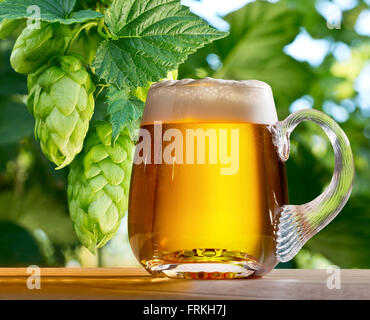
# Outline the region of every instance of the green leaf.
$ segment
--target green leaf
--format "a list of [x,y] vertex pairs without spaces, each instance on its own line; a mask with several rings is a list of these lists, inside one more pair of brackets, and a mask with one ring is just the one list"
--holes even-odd
[[19,145],[18,143],[9,143],[11,144],[0,145],[0,175],[2,175],[7,170],[7,166],[8,162],[15,159],[18,153]]
[[301,15],[300,26],[304,27],[312,37],[317,38],[323,38],[329,35],[331,30],[327,27],[327,22],[325,18],[316,10],[316,1],[304,1],[288,0],[284,0],[290,8],[298,11]]
[[40,266],[45,264],[44,260],[39,249],[36,241],[32,234],[24,228],[14,223],[7,221],[0,221],[0,267],[25,267],[36,264]]
[[37,230],[42,230],[54,244],[62,245],[73,244],[76,240],[72,225],[67,212],[67,208],[59,202],[39,188],[34,187],[20,197],[13,193],[8,192],[0,194],[0,221],[12,221],[32,233],[33,233]]
[[341,213],[322,231],[307,242],[306,247],[314,251],[322,254],[334,263],[342,268],[369,268],[370,262],[368,251],[370,244],[370,231],[368,227],[370,220],[370,211],[367,205],[369,201],[369,197],[350,198],[350,200]]
[[[272,87],[277,105],[282,107],[279,111],[284,110],[278,115],[286,116],[291,102],[307,93],[312,82],[313,76],[308,64],[299,62],[284,53],[283,48],[293,41],[299,32],[301,17],[300,12],[289,8],[285,2],[270,3],[265,1],[257,1],[248,4],[239,10],[231,13],[224,18],[230,25],[230,35],[226,38],[216,41],[198,52],[202,55],[194,54],[181,68],[181,77],[198,77],[194,71],[201,70],[200,77],[205,77],[204,73],[209,76],[216,78],[232,79],[236,80],[255,79],[266,82]],[[221,68],[215,71],[208,64],[206,60],[209,54],[217,54],[222,64]]]
[[104,16],[100,13],[92,10],[81,10],[81,11],[74,12],[70,18],[63,22],[61,20],[61,23],[69,24],[74,23],[79,23],[91,20],[94,20],[102,17]]
[[211,27],[204,21],[190,12],[187,7],[181,6],[180,1],[168,0],[139,0],[121,1],[115,0],[106,14],[106,24],[116,40],[107,40],[102,43],[98,50],[96,59],[93,64],[99,77],[121,89],[127,87],[131,89],[144,86],[149,82],[154,82],[165,77],[168,71],[177,69],[178,65],[186,60],[187,56],[211,41],[225,37],[228,33],[221,32]]
[[63,0],[59,1],[51,0],[7,0],[0,3],[0,22],[4,19],[15,19],[28,18],[33,14],[26,11],[32,6],[38,6],[40,10],[40,19],[49,22],[58,22],[65,24],[79,23],[90,20],[96,19],[103,16],[100,13],[92,10],[85,10],[79,11],[71,15],[71,13],[75,5],[76,0]]
[[25,137],[32,136],[34,127],[34,121],[32,117],[28,112],[26,106],[23,104],[9,101],[8,103],[2,104],[0,102],[0,145],[4,145],[16,142]]
[[141,117],[143,112],[144,107],[144,103],[139,99],[130,93],[126,90],[121,90],[114,88],[116,87],[111,86],[108,91],[107,95],[108,103],[108,113],[110,116],[110,121],[112,125],[112,142],[114,143],[117,138],[123,129],[127,128],[130,133],[132,133],[132,130],[136,128]]
[[23,21],[22,19],[16,20],[10,20],[4,19],[0,24],[0,39],[4,40],[9,36],[21,25],[22,25]]
[[301,16],[298,11],[290,9],[285,3],[273,3],[258,1],[247,5],[243,8],[226,16],[225,20],[230,23],[230,37],[216,42],[217,52],[223,62],[223,67],[213,75],[217,78],[234,79],[257,79],[267,82],[272,88],[277,100],[277,104],[287,109],[291,102],[305,94],[311,81],[312,77],[308,64],[299,62],[287,55],[283,51],[284,46],[292,42],[298,34]]
[[[75,7],[76,1],[77,0],[61,0],[59,1],[61,6],[65,9],[65,14],[67,15],[72,12],[73,8]],[[52,2],[55,4],[55,1]]]
[[[132,94],[139,99],[145,103],[147,98],[148,93],[150,88],[154,83],[155,82],[148,82],[146,86],[144,87],[139,87],[132,91]],[[177,80],[178,78],[178,70],[173,70],[167,73],[167,77],[163,79],[160,79],[160,81],[165,80]]]
[[[135,134],[134,130],[138,128],[143,113],[144,107],[148,92],[153,82],[148,82],[145,87],[139,87],[131,91],[127,89],[118,89],[113,86],[109,86],[106,97],[108,104],[108,113],[112,127],[112,143],[114,143],[120,133],[126,128],[132,139],[135,139]],[[166,78],[160,80],[176,80],[178,75],[178,70],[173,70],[168,73]]]
[[[26,78],[23,75],[15,73],[14,70],[10,69],[10,64],[8,67],[9,60],[6,61],[6,69],[0,67],[0,79],[6,79],[6,81],[0,81],[0,96],[8,96],[14,94],[19,94],[23,95],[27,94]],[[5,97],[0,97],[1,104],[5,102]],[[0,60],[1,58],[1,52],[0,54]]]

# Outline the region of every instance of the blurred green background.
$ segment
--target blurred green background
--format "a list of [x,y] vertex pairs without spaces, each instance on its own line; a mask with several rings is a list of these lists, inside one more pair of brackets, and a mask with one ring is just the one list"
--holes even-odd
[[[342,268],[370,268],[370,44],[370,0],[365,0],[287,0],[273,1],[221,0],[186,0],[182,2],[219,29],[230,31],[230,36],[205,47],[192,56],[180,68],[180,78],[202,78],[208,76],[227,79],[259,79],[272,85],[279,116],[281,120],[294,111],[304,108],[314,108],[324,111],[335,119],[348,135],[355,158],[356,174],[352,195],[344,209],[332,223],[308,242],[294,260],[278,267],[301,268],[323,268],[334,264]],[[131,253],[127,237],[127,219],[123,220],[120,230],[114,239],[94,256],[78,244],[68,214],[66,191],[68,169],[58,171],[46,160],[33,136],[33,118],[27,111],[25,104],[26,92],[26,78],[13,72],[9,64],[9,56],[15,38],[0,42],[0,266],[26,266],[33,264],[44,266],[118,266],[138,264]],[[308,202],[320,194],[329,182],[334,168],[334,158],[330,143],[319,127],[311,123],[303,123],[292,134],[292,147],[290,159],[287,163],[290,202],[296,204]],[[104,106],[99,102],[97,106],[97,112]]]

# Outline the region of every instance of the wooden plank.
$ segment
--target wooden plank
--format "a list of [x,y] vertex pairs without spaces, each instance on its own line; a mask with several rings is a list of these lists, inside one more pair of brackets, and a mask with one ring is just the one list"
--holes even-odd
[[327,289],[327,279],[332,275],[323,270],[289,270],[285,269],[275,270],[263,278],[238,280],[180,280],[152,277],[144,269],[135,268],[41,268],[41,290],[27,290],[27,268],[0,269],[0,299],[194,299],[198,300],[205,299],[370,299],[370,270],[340,270],[340,289]]
[[[109,268],[75,268],[40,268],[42,276],[67,277],[65,276],[72,277],[114,277],[137,276],[150,276],[146,270],[142,268],[131,267]],[[0,277],[28,277],[27,268],[0,268]]]

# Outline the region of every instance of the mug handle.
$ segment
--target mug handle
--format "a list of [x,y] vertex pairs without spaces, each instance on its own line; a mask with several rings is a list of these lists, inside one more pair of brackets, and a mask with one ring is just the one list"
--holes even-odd
[[313,109],[303,109],[292,114],[282,121],[270,126],[270,130],[273,137],[273,142],[277,149],[281,161],[287,161],[289,157],[290,147],[290,142],[289,138],[291,133],[299,123],[309,120],[318,124],[326,133],[334,149],[335,159],[335,166],[333,176],[329,185],[322,194],[310,202],[302,205],[285,205],[280,208],[276,223],[276,255],[279,261],[286,262],[292,259],[307,241],[321,230],[334,219],[344,206],[350,196],[354,175],[354,164],[353,157],[348,138],[336,122],[324,113]]

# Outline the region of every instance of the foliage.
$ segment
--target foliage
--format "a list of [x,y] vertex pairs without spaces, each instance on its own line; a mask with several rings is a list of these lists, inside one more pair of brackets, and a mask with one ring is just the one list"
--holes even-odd
[[[356,33],[354,26],[357,18],[366,7],[365,1],[360,1],[353,9],[344,11],[341,30],[328,29],[324,18],[317,12],[314,1],[281,0],[275,3],[257,0],[224,17],[230,25],[229,36],[210,27],[176,0],[124,0],[107,1],[85,0],[7,0],[0,2],[0,38],[8,38],[0,43],[0,265],[26,265],[30,264],[63,265],[65,256],[86,255],[87,250],[80,248],[68,216],[67,193],[69,168],[55,171],[52,164],[45,158],[38,144],[32,136],[35,122],[25,105],[27,92],[26,77],[13,71],[10,64],[10,55],[16,39],[25,29],[28,6],[36,4],[41,8],[41,26],[57,26],[70,32],[65,50],[59,50],[48,59],[47,67],[53,66],[61,57],[73,55],[78,58],[96,87],[94,94],[95,106],[93,120],[103,120],[110,123],[110,141],[105,141],[104,148],[119,148],[122,135],[130,134],[140,120],[147,91],[150,84],[165,77],[176,78],[170,71],[179,68],[179,78],[218,77],[229,79],[257,79],[268,82],[272,86],[280,119],[288,115],[291,103],[303,96],[312,100],[315,108],[320,109],[334,116],[330,104],[342,108],[349,114],[349,119],[341,123],[351,142],[356,164],[356,177],[352,195],[347,205],[333,222],[307,243],[303,252],[290,266],[314,267],[332,262],[342,267],[370,268],[370,256],[368,252],[370,233],[367,226],[370,220],[368,204],[370,197],[370,162],[369,115],[358,107],[358,93],[355,89],[356,79],[369,60],[369,38]],[[301,204],[311,200],[320,193],[330,180],[334,162],[330,144],[316,125],[307,123],[300,126],[293,132],[290,159],[287,164],[290,198],[290,203]],[[86,220],[87,208],[92,203],[79,196],[82,188],[93,188],[84,172],[86,167],[98,165],[100,177],[103,171],[96,162],[86,163],[80,159],[85,158],[92,147],[84,144],[82,151],[72,163],[70,197],[76,200],[72,215],[75,222],[81,209],[86,209],[81,216],[85,229],[80,237],[91,250],[102,240],[101,226],[105,229],[104,216]],[[285,46],[291,43],[303,29],[315,38],[328,40],[334,49],[338,43],[346,44],[351,51],[351,58],[339,62],[331,50],[319,67],[315,67],[305,62],[298,61],[285,53]],[[98,227],[97,238],[85,238],[94,226]],[[95,135],[94,128],[90,128],[88,138]],[[72,180],[73,172],[80,177]],[[315,263],[316,256],[321,262]],[[41,57],[50,52],[42,52]],[[209,63],[213,59],[219,63]],[[122,209],[117,216],[122,217]]]
[[4,222],[0,222],[0,265],[3,267],[20,267],[25,265],[31,265],[33,264],[42,265],[43,260],[39,249],[35,240],[30,233],[23,228],[11,222],[6,221]]
[[76,4],[76,0],[65,0],[61,1],[47,0],[5,0],[0,7],[0,22],[4,19],[17,19],[28,18],[30,14],[28,9],[37,6],[40,12],[40,19],[49,23],[57,22],[67,24],[79,23],[98,18],[103,16],[99,13],[92,10],[83,10],[75,12],[72,12]]
[[[0,2],[0,36],[4,38],[14,32],[24,19],[36,18],[35,14],[40,13],[40,26],[28,22],[14,44],[10,59],[12,68],[19,73],[28,74],[28,109],[35,118],[35,137],[40,142],[42,153],[60,169],[72,164],[68,188],[70,213],[78,238],[92,252],[102,246],[114,235],[127,208],[132,148],[132,131],[138,126],[143,110],[146,89],[150,83],[164,78],[192,53],[209,42],[223,37],[227,34],[216,30],[175,0],[86,1],[76,4],[76,0],[55,1],[49,0],[6,0]],[[85,142],[96,100],[101,93],[108,108],[97,116],[110,121],[92,128]],[[24,122],[24,129],[6,136],[8,144],[16,141],[29,133],[29,117]],[[95,87],[101,88],[94,97]],[[11,132],[12,128],[4,127]]]
[[38,187],[36,187],[22,195],[22,199],[17,193],[7,192],[0,194],[0,229],[2,230],[0,238],[0,260],[1,266],[23,266],[28,264],[49,265],[58,265],[63,261],[56,251],[75,243],[76,238],[73,232],[71,221],[66,213],[66,209],[63,204],[52,198],[45,197],[44,192]]
[[[4,146],[8,144],[16,143],[23,138],[31,135],[33,131],[34,126],[34,122],[31,115],[27,111],[22,103],[18,102],[10,101],[3,101],[0,105],[0,112],[1,116],[0,121],[0,146]],[[15,127],[18,130],[14,130]]]
[[[43,196],[41,188],[34,188],[22,196],[22,201],[16,198],[18,195],[11,193],[2,193],[0,197],[0,202],[1,206],[0,213],[0,220],[5,221],[12,221],[32,233],[39,229],[44,231],[47,236],[54,244],[61,245],[65,245],[73,243],[75,240],[75,236],[72,231],[72,225],[65,213],[65,206],[52,198],[49,199]],[[52,210],[53,212],[53,220],[51,221],[47,218]]]
[[131,133],[135,127],[136,128],[141,117],[143,112],[144,107],[144,103],[138,98],[133,94],[128,91],[124,90],[120,90],[112,86],[107,93],[108,107],[107,111],[111,118],[111,123],[117,123],[117,125],[113,125],[112,139],[115,142],[120,133],[126,126]]
[[[284,1],[274,4],[262,1],[258,1],[246,5],[245,7],[226,16],[225,20],[230,24],[230,35],[223,39],[216,41],[194,55],[180,68],[180,77],[197,77],[193,70],[202,70],[201,77],[208,75],[216,78],[235,79],[256,79],[267,82],[272,87],[280,113],[286,115],[291,102],[305,94],[307,89],[307,84],[313,81],[314,76],[308,64],[298,62],[283,52],[284,46],[292,42],[299,32],[300,22],[301,17],[298,11],[290,9]],[[211,54],[215,54],[221,61],[222,67],[215,70],[207,63],[207,57]]]
[[187,56],[206,44],[224,36],[224,33],[211,28],[203,21],[193,14],[185,7],[181,6],[179,2],[171,0],[159,1],[155,0],[150,1],[132,0],[128,1],[114,1],[111,7],[106,11],[106,23],[113,38],[105,40],[99,48],[93,65],[99,77],[121,89],[127,86],[131,89],[144,86],[150,81],[156,81],[166,77],[168,71],[176,69],[180,63],[184,62]]

